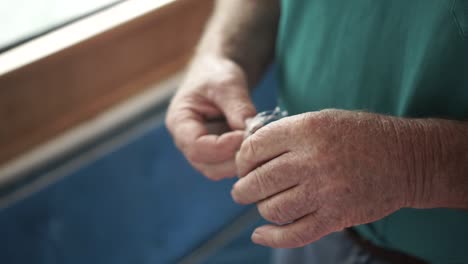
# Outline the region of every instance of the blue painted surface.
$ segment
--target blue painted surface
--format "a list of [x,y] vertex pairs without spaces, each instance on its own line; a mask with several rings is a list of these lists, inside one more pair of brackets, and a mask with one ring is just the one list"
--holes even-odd
[[254,223],[250,226],[246,228],[246,230],[239,235],[239,237],[230,243],[224,248],[209,258],[210,259],[203,264],[266,264],[270,263],[272,250],[264,247],[253,244],[250,239],[252,233],[256,227],[266,223],[265,221],[261,220],[256,223]]
[[[209,181],[193,170],[174,146],[164,126],[160,124],[149,132],[133,141],[81,168],[57,183],[7,209],[0,211],[0,263],[39,264],[66,264],[98,263],[102,264],[137,263],[172,263],[207,239],[245,209],[233,203],[229,193],[234,180],[215,182]],[[213,257],[213,263],[260,263],[268,259],[269,249],[255,246],[249,242],[249,230],[239,236],[239,238]],[[275,84],[270,74],[253,95],[259,110],[271,109],[276,105],[274,91]]]

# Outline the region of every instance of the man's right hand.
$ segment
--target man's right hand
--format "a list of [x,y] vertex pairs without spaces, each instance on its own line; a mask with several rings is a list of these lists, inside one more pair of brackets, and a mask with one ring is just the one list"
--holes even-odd
[[246,75],[243,69],[232,61],[220,56],[203,56],[195,59],[190,68],[183,83],[170,104],[166,118],[166,124],[177,146],[193,166],[209,178],[216,180],[236,175],[235,155],[243,140],[245,124],[246,119],[255,115],[256,111],[250,98]]

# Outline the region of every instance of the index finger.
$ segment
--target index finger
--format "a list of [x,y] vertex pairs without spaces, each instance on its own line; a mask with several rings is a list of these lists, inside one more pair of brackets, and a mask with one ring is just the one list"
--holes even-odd
[[299,177],[298,168],[290,161],[295,157],[287,153],[285,153],[279,157],[259,166],[248,174],[237,181],[232,188],[231,195],[236,202],[243,204],[247,204],[254,203],[274,195],[294,186],[299,182],[298,175]]
[[238,168],[238,173],[239,177],[243,177],[260,165],[269,161],[285,153],[290,151],[289,140],[292,136],[292,132],[288,126],[289,122],[283,122],[287,119],[283,119],[269,124],[261,128],[244,140],[236,157],[236,164]]

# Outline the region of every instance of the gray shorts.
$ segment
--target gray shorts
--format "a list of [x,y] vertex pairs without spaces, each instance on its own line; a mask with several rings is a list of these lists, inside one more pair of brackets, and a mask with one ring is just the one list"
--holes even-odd
[[345,232],[336,232],[325,237],[313,243],[302,248],[290,249],[278,249],[274,250],[272,261],[273,264],[353,264],[391,264],[389,262],[379,259],[373,256],[367,251],[351,240]]

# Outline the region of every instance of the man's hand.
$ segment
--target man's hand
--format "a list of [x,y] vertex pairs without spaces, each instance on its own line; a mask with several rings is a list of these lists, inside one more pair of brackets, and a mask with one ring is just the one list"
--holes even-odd
[[256,112],[250,98],[248,86],[253,87],[261,77],[264,71],[273,58],[276,33],[280,10],[279,1],[263,0],[252,1],[248,0],[217,0],[215,6],[213,14],[199,43],[185,80],[169,107],[166,123],[177,145],[194,167],[210,178],[215,180],[235,175],[236,169],[234,157],[243,139],[243,131],[245,124],[245,119],[254,116]]
[[231,61],[222,57],[208,56],[195,59],[180,89],[171,102],[166,119],[167,126],[173,137],[176,144],[193,166],[209,178],[216,180],[235,175],[236,169],[234,157],[242,142],[245,119],[254,115],[256,112],[249,95],[245,73],[238,65]]
[[417,138],[424,138],[423,134],[417,134],[417,129],[411,130],[411,121],[368,113],[334,110],[327,110],[288,117],[263,127],[244,141],[236,159],[240,180],[233,186],[232,195],[235,201],[242,204],[257,203],[260,214],[267,220],[275,224],[259,227],[252,236],[254,242],[273,247],[299,247],[312,242],[332,232],[341,230],[348,227],[378,220],[402,207],[414,206],[419,194],[414,188],[425,172],[415,168],[424,168],[420,164],[419,154],[411,152]]

